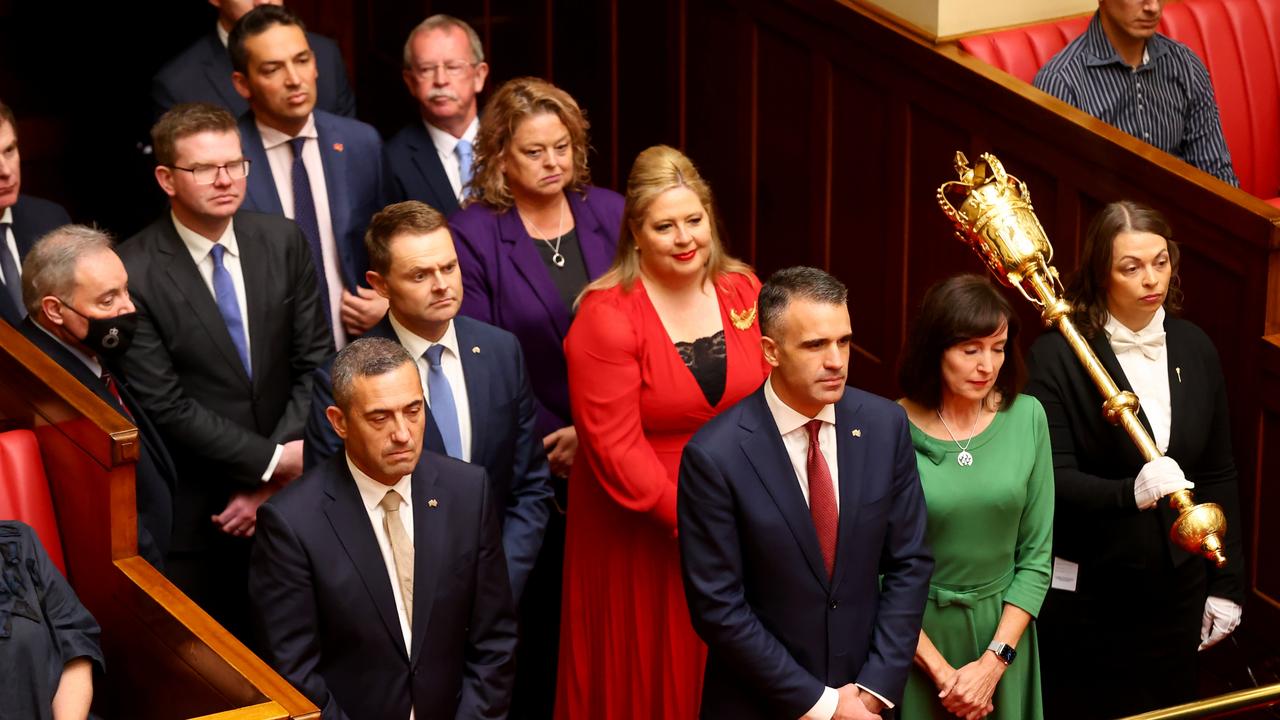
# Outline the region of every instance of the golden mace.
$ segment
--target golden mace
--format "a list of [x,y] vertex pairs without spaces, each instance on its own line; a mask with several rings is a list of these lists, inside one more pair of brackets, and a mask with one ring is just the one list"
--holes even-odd
[[[1026,183],[1006,173],[998,158],[984,152],[971,169],[964,154],[957,151],[954,165],[959,178],[945,183],[936,191],[939,206],[956,227],[958,237],[972,248],[1001,282],[1019,290],[1024,297],[1042,309],[1042,319],[1047,327],[1055,327],[1062,333],[1103,397],[1102,413],[1109,422],[1122,425],[1147,462],[1162,455],[1138,418],[1139,399],[1133,393],[1120,390],[1069,317],[1070,306],[1062,297],[1062,288],[1056,269],[1051,266],[1053,250],[1033,209]],[[1171,507],[1179,514],[1170,531],[1171,540],[1179,547],[1212,560],[1219,568],[1227,564],[1222,542],[1226,527],[1226,518],[1219,504],[1196,504],[1190,489],[1169,494]],[[958,209],[947,198],[948,190],[967,196]]]

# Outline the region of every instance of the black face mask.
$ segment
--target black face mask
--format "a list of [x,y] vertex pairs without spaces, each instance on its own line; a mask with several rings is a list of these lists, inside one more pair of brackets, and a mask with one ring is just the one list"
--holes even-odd
[[131,312],[107,318],[94,318],[86,316],[67,303],[59,298],[63,305],[87,321],[88,327],[85,337],[80,340],[84,345],[103,357],[112,358],[121,356],[130,345],[137,325],[137,312]]

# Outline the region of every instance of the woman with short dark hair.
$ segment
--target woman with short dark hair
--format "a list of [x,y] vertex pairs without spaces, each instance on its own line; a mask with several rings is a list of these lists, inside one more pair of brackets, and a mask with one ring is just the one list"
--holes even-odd
[[1016,343],[1020,323],[1006,299],[985,277],[960,274],[930,288],[908,336],[899,377],[928,510],[927,537],[936,559],[915,659],[898,717],[904,720],[951,717],[1037,720],[1042,717],[1037,640],[1033,623],[1049,585],[1053,500],[1052,455],[1044,410],[1034,398],[1018,394],[1022,369]]

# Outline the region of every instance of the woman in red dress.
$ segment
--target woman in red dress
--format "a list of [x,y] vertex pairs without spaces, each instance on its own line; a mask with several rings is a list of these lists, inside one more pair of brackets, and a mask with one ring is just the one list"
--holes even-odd
[[581,445],[569,480],[569,502],[556,717],[564,720],[620,718],[687,720],[697,716],[706,650],[691,626],[682,586],[676,528],[676,481],[681,454],[688,439],[711,417],[757,389],[767,375],[756,317],[756,301],[760,284],[748,266],[727,255],[718,237],[710,190],[687,157],[670,147],[657,146],[640,153],[630,173],[617,256],[610,270],[586,288],[566,342],[571,406]]

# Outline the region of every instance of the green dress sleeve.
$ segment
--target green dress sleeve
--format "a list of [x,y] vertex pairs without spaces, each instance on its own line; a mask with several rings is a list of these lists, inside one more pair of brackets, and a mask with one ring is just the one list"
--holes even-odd
[[1043,407],[1033,396],[1019,395],[1017,403],[1028,403],[1027,412],[1031,434],[1035,444],[1035,460],[1028,482],[1026,501],[1021,514],[1014,559],[1014,576],[1003,600],[1026,611],[1034,617],[1038,614],[1049,587],[1050,576],[1054,498],[1053,460],[1046,416]]

